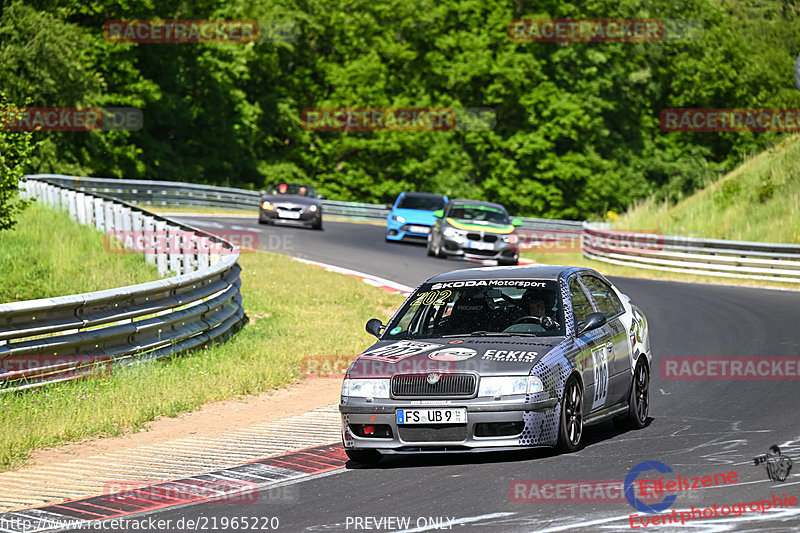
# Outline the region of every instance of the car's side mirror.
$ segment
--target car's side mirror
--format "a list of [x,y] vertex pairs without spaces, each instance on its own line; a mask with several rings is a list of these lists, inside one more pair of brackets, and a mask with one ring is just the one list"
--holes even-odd
[[317,197],[317,199],[323,200],[327,199],[325,195],[323,194],[318,194]]
[[595,329],[605,324],[607,320],[606,314],[600,312],[596,312],[588,314],[586,318],[583,322],[583,326],[578,330],[578,336],[580,336],[584,333],[591,330]]
[[380,319],[375,318],[371,318],[373,319],[368,320],[365,327],[366,331],[374,336],[380,338],[381,330],[385,328]]
[[632,301],[630,297],[627,294],[623,293],[621,295],[628,303],[632,303]]
[[512,226],[518,227],[522,225],[523,224],[522,220],[521,220],[517,218],[513,218],[511,222]]
[[433,213],[436,218],[443,218],[444,214],[444,211],[442,210],[437,210]]
[[259,193],[259,195],[263,197],[264,196],[266,195],[266,191],[264,190],[260,190]]

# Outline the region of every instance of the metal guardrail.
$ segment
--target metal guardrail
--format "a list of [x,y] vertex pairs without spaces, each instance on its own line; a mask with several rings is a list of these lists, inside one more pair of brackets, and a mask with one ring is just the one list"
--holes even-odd
[[[520,217],[523,222],[519,232],[520,246],[526,249],[548,251],[580,251],[588,258],[633,267],[724,277],[796,282],[800,281],[797,262],[800,258],[800,246],[795,245],[703,239],[635,233],[606,229],[603,224],[591,224],[575,221]],[[51,182],[66,185],[88,192],[95,192],[146,205],[205,206],[250,210],[255,214],[260,198],[258,191],[177,182],[96,178],[81,178],[57,175],[45,175]],[[383,220],[389,214],[389,205],[322,200],[324,213],[360,220]]]
[[603,229],[584,222],[582,242],[582,251],[586,257],[604,262],[634,267],[721,277],[767,280],[794,283],[800,283],[800,245],[681,237]]
[[[28,301],[0,304],[0,391],[15,390],[82,377],[109,370],[112,366],[160,358],[226,339],[238,330],[246,319],[241,300],[238,258],[240,253],[234,246],[217,236],[100,194],[91,194],[53,183],[47,175],[27,176],[21,184],[21,195],[54,207],[68,210],[72,219],[108,232],[159,232],[174,238],[166,249],[154,249],[145,254],[145,260],[156,265],[162,275],[173,273],[173,277],[135,285],[88,293]],[[213,246],[201,246],[204,241]]]
[[[174,206],[199,206],[246,210],[256,213],[260,199],[260,192],[243,189],[167,181],[137,180],[76,177],[60,175],[41,175],[53,183],[69,186],[82,191],[107,195],[129,202],[147,205]],[[335,215],[360,220],[385,220],[391,209],[391,205],[321,200],[324,214]],[[582,227],[582,221],[573,221],[520,217],[523,222],[522,229],[552,231],[564,235],[569,233],[579,235]]]

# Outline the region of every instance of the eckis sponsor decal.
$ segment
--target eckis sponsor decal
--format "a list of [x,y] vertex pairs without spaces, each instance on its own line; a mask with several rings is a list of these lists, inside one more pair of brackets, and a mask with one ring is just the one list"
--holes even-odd
[[483,354],[482,359],[486,360],[508,362],[518,362],[529,363],[533,362],[539,352],[531,351],[497,350],[490,349]]

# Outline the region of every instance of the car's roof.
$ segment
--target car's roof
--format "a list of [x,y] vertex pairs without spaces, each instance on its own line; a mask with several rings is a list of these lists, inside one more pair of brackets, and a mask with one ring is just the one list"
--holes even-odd
[[521,279],[556,280],[563,274],[567,275],[570,271],[591,270],[579,267],[556,265],[533,264],[533,265],[473,268],[453,271],[437,275],[429,279],[428,282],[442,282],[472,280]]
[[443,195],[434,193],[422,192],[413,192],[407,191],[400,194],[404,195],[406,197],[412,196],[419,197],[429,197],[442,198],[445,196]]
[[270,187],[275,187],[284,184],[288,186],[294,186],[310,188],[314,188],[313,186],[300,183],[280,182],[276,182],[272,184],[271,183]]
[[505,207],[500,204],[486,201],[482,201],[465,199],[454,199],[449,202],[450,204],[455,205],[471,205],[478,206],[491,207],[499,209],[505,211]]

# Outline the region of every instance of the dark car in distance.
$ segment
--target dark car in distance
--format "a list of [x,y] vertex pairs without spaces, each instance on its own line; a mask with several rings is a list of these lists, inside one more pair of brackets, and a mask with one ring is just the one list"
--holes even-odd
[[305,185],[289,183],[280,183],[271,186],[261,198],[259,209],[259,223],[265,224],[282,223],[300,224],[315,229],[322,229],[322,208],[320,200],[324,199],[324,195],[319,195],[313,187]]

